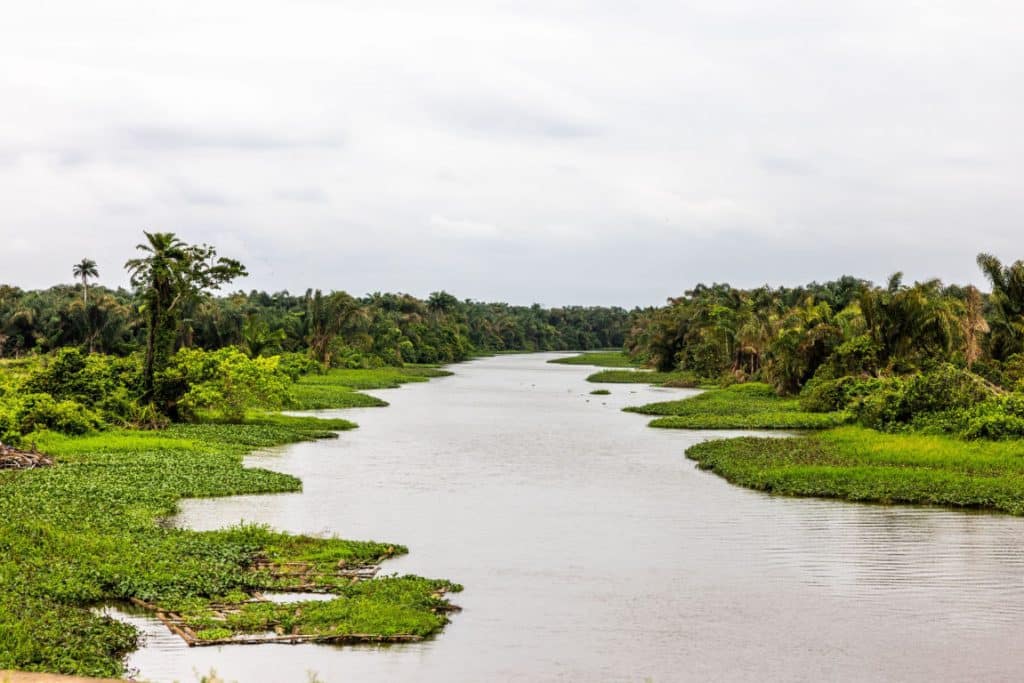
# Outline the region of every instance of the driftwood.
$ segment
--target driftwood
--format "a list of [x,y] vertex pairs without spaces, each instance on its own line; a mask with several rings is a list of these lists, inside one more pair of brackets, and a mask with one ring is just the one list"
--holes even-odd
[[34,451],[24,451],[13,448],[0,442],[0,470],[17,469],[15,470],[30,469],[38,467],[53,466],[53,460],[44,455]]

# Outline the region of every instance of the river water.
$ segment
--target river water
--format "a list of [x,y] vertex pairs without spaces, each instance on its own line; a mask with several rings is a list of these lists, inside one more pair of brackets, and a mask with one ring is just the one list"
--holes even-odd
[[189,648],[154,621],[133,616],[149,637],[128,663],[144,681],[191,681],[214,668],[227,681],[305,681],[311,671],[322,681],[452,681],[1020,680],[1024,675],[1018,630],[1024,610],[1024,520],[1004,516],[775,497],[741,489],[695,467],[682,453],[691,443],[736,433],[649,429],[643,416],[620,412],[620,407],[687,395],[687,391],[610,384],[611,396],[591,396],[585,378],[593,368],[547,364],[557,353],[494,357],[454,366],[455,376],[374,393],[391,402],[390,408],[326,412],[352,418],[362,426],[334,440],[300,444],[248,458],[247,463],[294,474],[304,479],[303,493],[185,501],[178,524],[209,530],[244,520],[297,532],[391,541],[409,545],[410,555],[385,563],[383,571],[449,578],[467,587],[452,599],[464,608],[440,636],[427,642],[395,646],[278,645]]

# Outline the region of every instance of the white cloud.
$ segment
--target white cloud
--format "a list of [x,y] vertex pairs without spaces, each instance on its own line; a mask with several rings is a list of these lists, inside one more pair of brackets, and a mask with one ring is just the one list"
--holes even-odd
[[972,255],[983,248],[1014,259],[1024,212],[1019,200],[1024,163],[1024,95],[1018,67],[1024,52],[1015,30],[1024,9],[994,1],[820,3],[809,0],[660,2],[376,3],[225,1],[178,5],[145,0],[66,1],[12,5],[0,26],[4,127],[0,129],[0,271],[4,280],[31,287],[68,279],[70,264],[87,255],[100,260],[105,281],[114,284],[142,229],[172,230],[245,259],[252,274],[245,287],[428,291],[443,288],[462,296],[552,303],[655,303],[702,280],[792,283],[850,272],[879,280],[898,267],[913,276],[978,281]]

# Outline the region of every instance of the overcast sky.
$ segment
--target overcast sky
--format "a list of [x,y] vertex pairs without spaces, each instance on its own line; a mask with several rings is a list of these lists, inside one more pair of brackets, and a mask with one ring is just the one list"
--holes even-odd
[[72,263],[85,256],[98,260],[103,284],[125,284],[122,266],[145,229],[176,232],[186,240],[207,242],[249,266],[242,288],[408,291],[419,296],[443,288],[463,298],[549,304],[657,304],[700,281],[793,284],[849,273],[879,281],[900,268],[908,278],[979,282],[973,256],[982,249],[1012,260],[1024,257],[1024,5],[1016,1],[790,0],[431,2],[38,1],[5,4],[0,30],[0,281],[35,288],[69,280]]

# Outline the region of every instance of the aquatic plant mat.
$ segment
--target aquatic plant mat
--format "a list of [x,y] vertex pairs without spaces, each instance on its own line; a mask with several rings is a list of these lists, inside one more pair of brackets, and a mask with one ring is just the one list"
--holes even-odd
[[[258,591],[240,601],[210,601],[201,606],[194,602],[177,612],[135,597],[130,598],[131,603],[150,612],[190,647],[243,644],[293,644],[312,643],[335,644],[419,642],[431,634],[414,627],[408,632],[381,632],[377,630],[352,630],[358,624],[343,617],[352,615],[347,603],[342,610],[328,603],[350,601],[354,597],[342,595],[323,600],[274,601]],[[426,598],[434,604],[428,610],[444,623],[448,623],[446,613],[461,611],[460,607],[445,600],[446,593],[459,587],[443,582],[433,582],[432,590]],[[349,581],[351,585],[374,578],[380,569],[375,564],[349,568],[340,567],[334,574],[337,578]],[[286,563],[278,568],[285,575],[306,576],[315,572],[307,563]],[[317,611],[339,615],[333,623],[323,621]],[[313,592],[319,587],[314,583],[294,587]],[[393,581],[423,581],[415,577],[391,577]]]
[[[250,524],[205,532],[182,529],[160,522],[175,514],[183,498],[301,491],[301,482],[293,476],[242,465],[243,456],[252,451],[312,439],[337,437],[337,431],[355,427],[344,420],[259,414],[244,424],[193,424],[152,431],[114,430],[74,437],[42,432],[34,437],[36,448],[54,460],[54,466],[0,470],[0,668],[97,676],[122,676],[125,655],[138,646],[138,633],[132,626],[94,611],[97,603],[142,601],[197,642],[248,642],[255,638],[285,638],[283,642],[399,642],[431,636],[444,628],[452,608],[443,596],[461,588],[449,581],[411,576],[378,576],[377,564],[408,551],[400,544],[293,535]],[[321,593],[333,599],[279,604],[266,597],[288,592]]]

